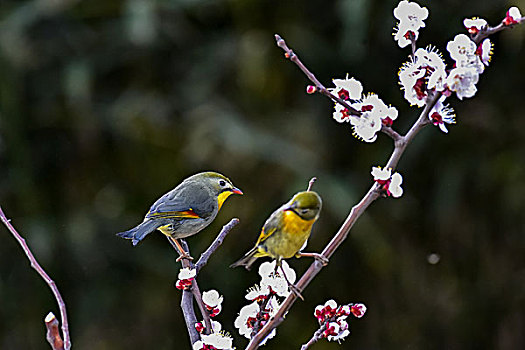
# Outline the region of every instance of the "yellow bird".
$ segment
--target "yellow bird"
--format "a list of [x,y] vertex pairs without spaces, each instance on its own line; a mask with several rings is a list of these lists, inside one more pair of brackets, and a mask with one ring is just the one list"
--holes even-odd
[[310,235],[313,225],[318,218],[322,207],[322,201],[320,197],[316,192],[310,191],[304,191],[294,195],[292,199],[273,212],[264,224],[255,246],[242,258],[229,267],[244,266],[248,271],[257,258],[262,257],[268,257],[276,259],[276,267],[280,267],[282,259],[287,259],[293,257],[307,256],[317,258],[326,265],[327,259],[316,253],[303,253],[299,251],[305,246]]

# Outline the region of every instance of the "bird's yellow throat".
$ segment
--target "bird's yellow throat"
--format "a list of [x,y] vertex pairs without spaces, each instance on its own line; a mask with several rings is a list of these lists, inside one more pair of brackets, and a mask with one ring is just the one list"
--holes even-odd
[[218,204],[219,210],[220,210],[224,202],[229,196],[233,194],[233,192],[229,191],[224,191],[219,194],[217,200],[218,198]]
[[310,230],[316,219],[308,220],[304,220],[295,213],[291,211],[284,211],[283,223],[284,225],[283,230],[290,234],[303,233],[309,235]]

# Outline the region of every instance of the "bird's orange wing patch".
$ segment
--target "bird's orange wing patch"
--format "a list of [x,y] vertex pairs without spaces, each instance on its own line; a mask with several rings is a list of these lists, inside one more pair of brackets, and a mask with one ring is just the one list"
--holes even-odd
[[196,219],[201,217],[196,213],[190,207],[190,209],[183,211],[177,211],[155,212],[149,212],[146,216],[146,218],[165,219],[173,218],[177,218],[184,219],[182,218],[192,219]]

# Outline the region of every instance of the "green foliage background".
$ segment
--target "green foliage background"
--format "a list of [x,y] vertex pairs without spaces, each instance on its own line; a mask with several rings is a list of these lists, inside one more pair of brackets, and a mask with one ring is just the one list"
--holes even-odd
[[[363,82],[366,91],[373,91],[400,110],[394,127],[403,134],[419,114],[403,100],[397,81],[397,72],[409,52],[398,48],[392,38],[394,2],[387,1],[137,0],[53,0],[27,1],[1,0],[0,11],[0,205],[25,237],[44,267],[56,281],[67,303],[74,349],[181,349],[190,347],[179,307],[180,293],[173,287],[179,267],[171,248],[160,234],[153,234],[135,248],[114,234],[138,223],[151,203],[185,177],[202,170],[216,170],[228,175],[246,196],[230,198],[213,225],[188,241],[195,257],[209,245],[222,225],[235,215],[241,220],[199,276],[201,289],[217,289],[226,297],[218,320],[235,336],[238,349],[247,344],[232,327],[237,311],[245,304],[244,291],[257,282],[257,273],[227,267],[252,246],[266,217],[316,175],[319,179],[315,186],[326,204],[307,249],[318,252],[329,240],[351,209],[371,185],[370,166],[385,164],[393,145],[383,134],[374,145],[355,140],[347,126],[331,120],[332,104],[322,96],[305,94],[306,78],[294,65],[283,59],[282,51],[275,46],[273,34],[278,32],[325,84],[348,73]],[[351,323],[352,334],[340,348],[369,349],[525,349],[525,158],[525,120],[523,110],[525,78],[525,29],[522,25],[494,36],[495,54],[490,66],[481,77],[476,97],[462,102],[450,98],[459,118],[447,136],[431,126],[425,129],[407,151],[398,168],[404,177],[404,197],[374,202],[328,265],[303,294],[307,301],[296,303],[267,349],[299,348],[317,328],[312,309],[332,297],[340,302],[365,302],[369,309],[365,318]],[[45,283],[30,268],[21,250],[5,228],[0,230],[0,349],[47,349],[42,318],[57,306]],[[421,31],[420,46],[432,43],[445,53],[446,42],[463,30],[462,18],[478,15],[498,24],[508,7],[515,4],[525,11],[525,1],[420,1],[431,11],[426,28]],[[292,260],[292,266],[303,273],[310,261]],[[314,349],[337,349],[339,345],[321,340]],[[437,264],[429,264],[428,255],[435,253],[441,258]]]

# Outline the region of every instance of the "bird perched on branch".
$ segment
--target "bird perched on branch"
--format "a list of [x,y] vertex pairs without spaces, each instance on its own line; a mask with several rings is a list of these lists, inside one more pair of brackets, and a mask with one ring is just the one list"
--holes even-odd
[[304,191],[294,195],[292,199],[273,212],[264,224],[258,239],[254,247],[242,258],[229,267],[244,266],[248,271],[258,257],[268,257],[276,259],[276,267],[280,267],[282,259],[287,259],[293,257],[309,256],[318,259],[326,265],[327,259],[316,253],[304,253],[299,251],[305,246],[311,233],[312,227],[315,222],[318,218],[322,207],[322,201],[320,197],[316,192],[310,191]]
[[142,223],[132,229],[116,234],[120,237],[132,240],[133,245],[137,244],[147,235],[157,229],[173,241],[177,246],[182,258],[191,258],[180,245],[177,239],[194,235],[209,225],[216,217],[225,200],[232,194],[243,194],[241,190],[235,187],[227,177],[215,172],[202,172],[189,177],[173,189],[161,197],[151,206]]

